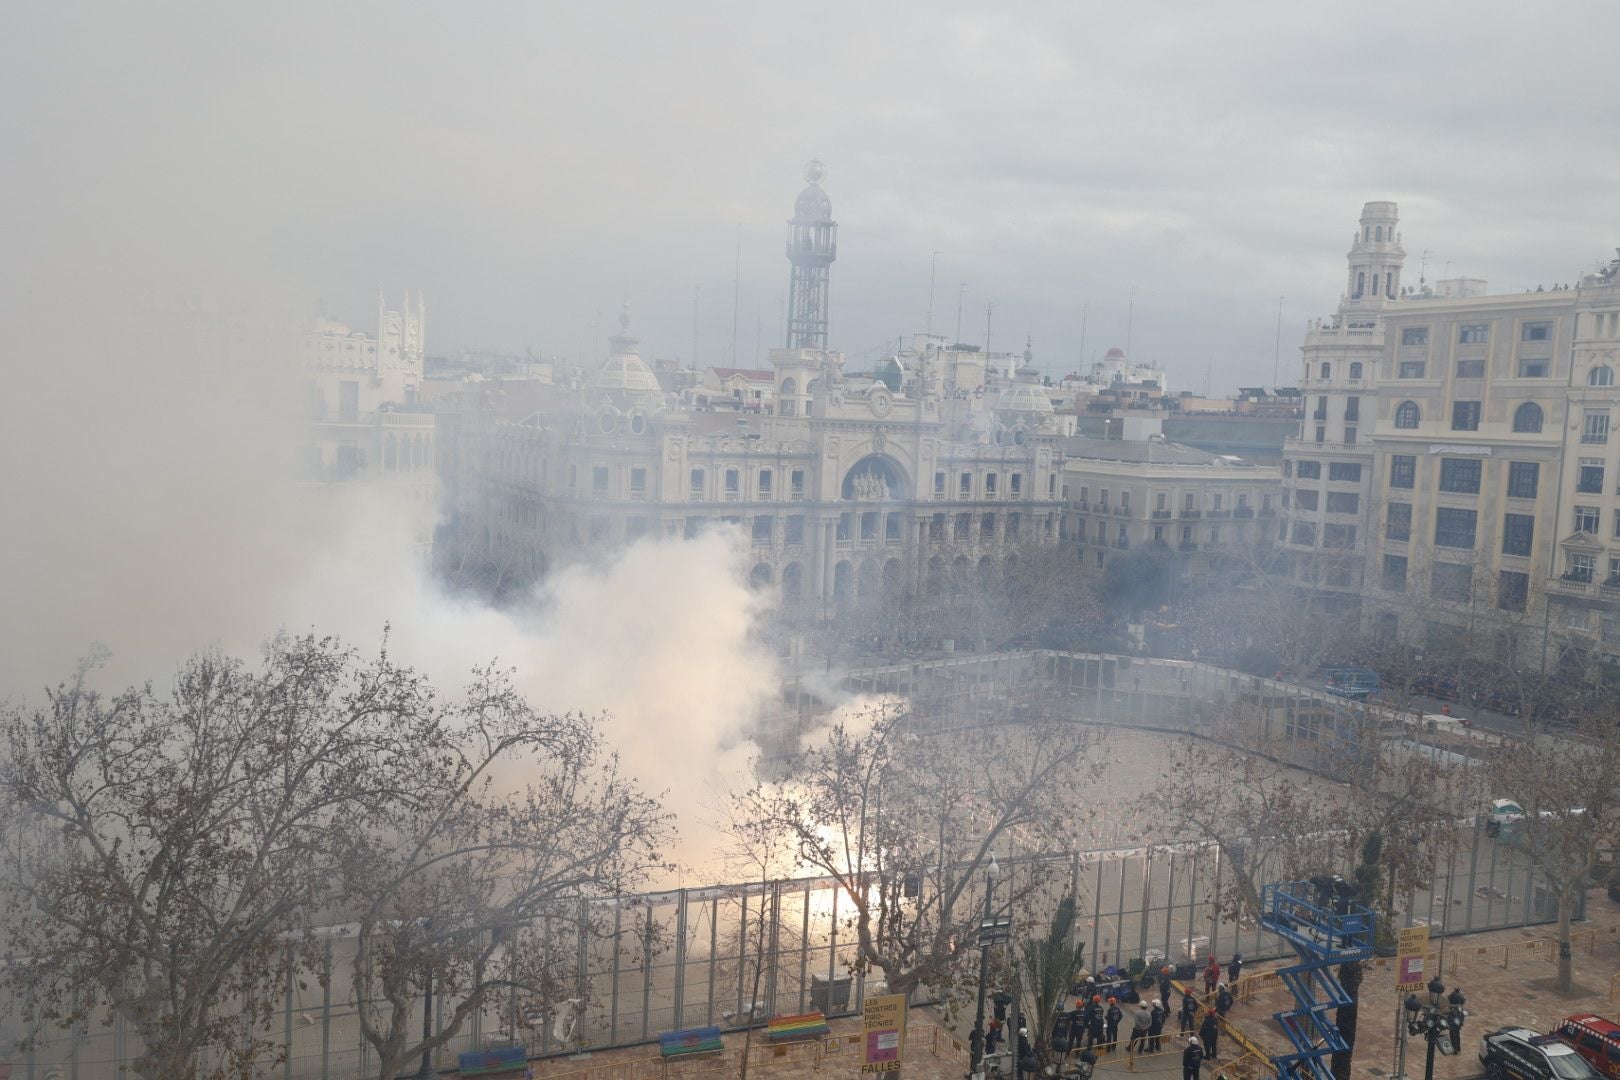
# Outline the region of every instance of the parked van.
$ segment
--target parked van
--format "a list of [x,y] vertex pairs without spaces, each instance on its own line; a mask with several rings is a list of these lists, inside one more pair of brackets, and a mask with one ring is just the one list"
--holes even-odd
[[1594,1014],[1577,1014],[1566,1018],[1552,1033],[1567,1042],[1598,1071],[1611,1080],[1620,1080],[1620,1025]]

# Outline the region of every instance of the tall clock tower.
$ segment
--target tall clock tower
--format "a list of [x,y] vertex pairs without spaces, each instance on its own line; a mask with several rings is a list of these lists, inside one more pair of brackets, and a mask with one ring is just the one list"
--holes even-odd
[[827,169],[818,159],[806,164],[803,175],[808,185],[797,198],[794,217],[790,219],[786,253],[791,265],[789,307],[786,344],[788,348],[810,348],[826,350],[828,342],[829,269],[836,256],[837,225],[832,216],[830,200],[820,186]]

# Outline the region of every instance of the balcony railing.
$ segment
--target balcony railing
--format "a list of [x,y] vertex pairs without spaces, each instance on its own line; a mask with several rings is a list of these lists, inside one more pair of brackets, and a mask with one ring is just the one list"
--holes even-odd
[[1181,517],[1188,519],[1197,519],[1202,517],[1202,512],[1196,509],[1184,508],[1181,512]]
[[1152,519],[1157,520],[1169,520],[1172,516],[1172,512],[1167,509],[1155,509],[1152,513]]
[[1121,517],[1130,517],[1130,510],[1128,506],[1119,506],[1114,508],[1113,512],[1114,516]]
[[1239,507],[1234,510],[1234,517],[1241,519],[1249,519],[1255,517],[1255,512],[1253,508],[1249,507]]
[[1209,517],[1214,518],[1230,518],[1233,512],[1229,509],[1216,509],[1209,512]]

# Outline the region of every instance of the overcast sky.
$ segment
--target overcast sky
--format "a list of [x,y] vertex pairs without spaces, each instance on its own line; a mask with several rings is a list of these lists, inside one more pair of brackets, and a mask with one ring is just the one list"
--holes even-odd
[[893,338],[924,328],[932,252],[938,250],[933,327],[954,335],[965,282],[962,337],[983,344],[986,300],[996,302],[992,345],[1016,348],[1033,332],[1038,365],[1058,374],[1084,360],[1126,340],[1130,290],[1136,288],[1133,353],[1166,366],[1180,386],[1270,381],[1279,295],[1285,382],[1307,318],[1334,309],[1354,221],[1364,200],[1398,199],[1411,282],[1428,248],[1428,276],[1473,274],[1499,291],[1572,280],[1620,244],[1620,6],[1611,3],[1323,4],[1310,3],[1096,4],[1070,1],[1008,5],[798,4],[9,4],[0,49],[4,284],[14,306],[25,282],[71,309],[114,280],[137,292],[206,287],[236,302],[253,290],[372,329],[377,286],[427,293],[430,352],[478,348],[595,354],[627,290],[647,355],[693,357],[696,303],[698,362],[731,362],[734,259],[740,234],[738,362],[779,341],[787,272],[781,244],[806,159],[824,159],[841,243],[832,274],[831,338],[860,368]]

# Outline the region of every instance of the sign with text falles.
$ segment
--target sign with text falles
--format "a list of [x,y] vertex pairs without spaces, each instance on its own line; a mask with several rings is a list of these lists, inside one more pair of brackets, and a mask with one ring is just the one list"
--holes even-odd
[[1430,929],[1427,925],[1404,928],[1399,931],[1396,962],[1396,989],[1398,993],[1409,993],[1423,990],[1427,981],[1424,977],[1425,959],[1429,943]]
[[904,994],[869,998],[865,1003],[863,1013],[862,1060],[861,1073],[898,1073],[902,1067],[907,1009],[907,999]]

